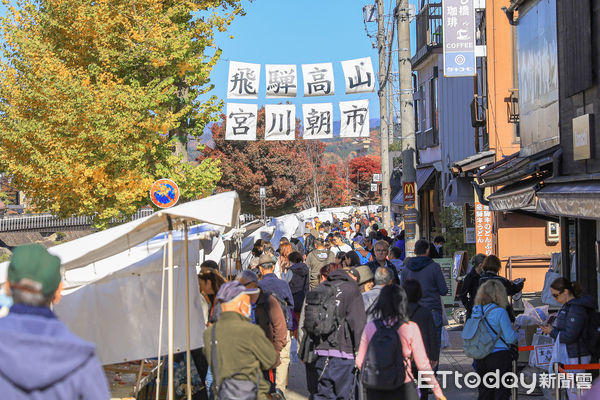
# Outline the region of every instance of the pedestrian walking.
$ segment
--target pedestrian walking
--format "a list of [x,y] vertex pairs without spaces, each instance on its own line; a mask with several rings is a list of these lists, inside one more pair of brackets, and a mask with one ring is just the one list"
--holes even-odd
[[[281,391],[285,395],[288,379],[290,359],[291,339],[291,332],[297,329],[297,323],[294,312],[294,302],[291,290],[289,284],[275,275],[274,270],[275,264],[273,260],[262,255],[258,265],[262,274],[262,279],[258,282],[258,286],[264,291],[272,292],[280,302],[283,309],[286,322],[286,343],[280,352],[280,363],[277,367],[275,376],[276,380],[276,385]],[[290,263],[286,256],[285,263]]]
[[314,289],[319,283],[319,272],[322,267],[335,261],[335,256],[330,250],[326,248],[324,239],[317,238],[315,241],[315,249],[307,256],[306,263],[308,265],[310,273],[310,289]]
[[[479,285],[481,285],[489,280],[498,280],[505,288],[508,296],[513,296],[522,291],[526,279],[522,278],[512,281],[498,275],[501,268],[501,261],[496,255],[488,255],[482,263],[482,269],[483,271],[480,276]],[[507,310],[511,322],[515,321],[514,311],[511,304],[507,302]]]
[[[424,345],[433,370],[436,372],[439,360],[440,349],[435,338],[435,328],[431,311],[420,305],[419,302],[422,297],[422,289],[420,283],[413,279],[407,279],[402,285],[407,295],[407,312],[409,319],[417,324],[421,333]],[[420,396],[420,400],[427,400],[430,392],[427,388],[419,388]],[[417,370],[416,366],[413,362],[413,371]]]
[[5,292],[12,297],[13,303],[7,316],[0,319],[0,396],[5,399],[59,399],[108,400],[110,395],[105,374],[99,361],[95,354],[95,345],[83,340],[71,333],[65,324],[59,320],[50,308],[51,304],[56,304],[60,301],[63,284],[61,280],[61,263],[59,258],[50,254],[42,245],[30,244],[15,248],[8,266],[7,281],[4,286]]
[[367,400],[385,400],[390,399],[419,400],[417,388],[414,382],[418,377],[413,371],[409,359],[413,359],[423,376],[427,376],[433,386],[433,391],[437,399],[446,399],[433,373],[420,332],[418,325],[409,320],[407,312],[407,299],[404,289],[397,285],[393,284],[383,288],[373,309],[374,320],[367,324],[361,336],[360,345],[356,359],[356,366],[361,369],[361,379],[366,389]]
[[287,257],[291,265],[289,269],[292,274],[290,281],[288,282],[294,303],[294,310],[298,315],[301,311],[302,305],[310,286],[310,275],[308,267],[303,261],[303,256],[298,252],[293,252]]
[[377,300],[383,287],[389,285],[393,283],[393,279],[391,270],[385,267],[380,267],[376,269],[374,276],[374,284],[373,288],[369,291],[362,294],[363,302],[365,309],[367,313],[367,320],[371,321],[373,318],[371,310],[370,310]]
[[[555,279],[550,287],[551,294],[562,306],[556,318],[554,326],[548,325],[541,326],[541,330],[566,347],[567,358],[558,361],[565,364],[589,364],[591,361],[591,345],[588,341],[587,328],[591,320],[590,315],[597,309],[595,301],[593,297],[587,295],[583,295],[582,289],[577,282],[573,283],[563,277]],[[577,395],[574,390],[567,390],[569,399],[577,399]],[[584,373],[584,370],[569,371],[569,372],[580,373]]]
[[437,258],[443,258],[444,256],[443,245],[445,244],[445,240],[443,236],[436,236],[430,246],[430,257],[434,259]]
[[217,322],[204,332],[205,352],[215,379],[213,387],[216,399],[241,398],[248,398],[255,393],[258,400],[267,400],[271,385],[263,377],[262,371],[273,368],[277,360],[277,352],[260,327],[251,323],[252,306],[250,296],[259,294],[259,288],[248,288],[238,281],[233,281],[223,285],[217,294],[217,299],[220,303],[222,311]]
[[466,310],[466,319],[470,318],[475,298],[479,284],[480,276],[482,272],[482,263],[486,256],[482,252],[473,257],[472,262],[473,267],[467,274],[462,283],[460,294],[460,299]]
[[[499,371],[500,378],[507,373],[512,371],[512,362],[514,358],[514,353],[511,349],[511,345],[516,344],[519,335],[513,327],[506,310],[507,302],[506,290],[500,281],[491,279],[480,286],[477,292],[471,318],[484,319],[483,325],[496,340],[491,353],[481,359],[475,360],[475,368],[480,377],[487,373]],[[486,387],[489,385],[480,385],[478,400],[508,400],[511,396],[510,389],[501,384],[498,388]]]
[[353,244],[355,252],[359,258],[359,265],[365,265],[374,259],[372,255],[369,251],[364,248],[366,240],[362,235],[357,235],[353,240]]
[[[326,280],[315,289],[307,294],[304,313],[304,329],[308,338],[313,344],[315,359],[313,363],[314,369],[307,368],[307,381],[310,375],[309,390],[315,390],[312,399],[316,400],[329,399],[349,399],[353,390],[354,376],[354,355],[357,351],[361,333],[366,323],[366,317],[362,301],[357,284],[347,271],[337,269],[329,273]],[[316,390],[313,382],[317,377]]]
[[373,274],[378,267],[387,267],[392,271],[392,275],[393,283],[398,284],[400,283],[399,275],[395,265],[387,259],[389,252],[389,244],[384,240],[379,240],[374,244],[373,249],[374,247],[375,260],[366,264],[371,268]]
[[429,242],[421,239],[415,243],[415,252],[416,256],[405,260],[405,265],[402,276],[402,281],[409,279],[414,279],[420,282],[423,295],[420,304],[431,312],[433,316],[435,329],[435,336],[437,343],[436,347],[441,348],[441,332],[443,324],[443,320],[442,316],[443,308],[440,296],[447,295],[448,289],[440,265],[436,263],[428,256],[429,252]]

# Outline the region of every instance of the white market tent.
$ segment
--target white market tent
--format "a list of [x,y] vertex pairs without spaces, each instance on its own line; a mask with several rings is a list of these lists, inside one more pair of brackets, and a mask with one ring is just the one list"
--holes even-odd
[[[56,311],[75,333],[97,344],[104,363],[142,358],[161,354],[163,323],[164,273],[167,266],[167,353],[171,361],[175,348],[175,321],[179,329],[185,321],[187,329],[183,335],[178,329],[177,350],[190,349],[190,329],[193,323],[195,334],[195,346],[201,345],[203,327],[197,279],[189,279],[190,267],[195,273],[195,264],[199,257],[199,243],[194,251],[190,252],[188,226],[201,223],[213,225],[220,228],[197,231],[193,238],[199,242],[238,226],[240,210],[240,201],[236,192],[227,192],[156,212],[150,216],[50,248],[50,252],[58,256],[67,272],[67,283],[70,287]],[[173,399],[173,362],[168,362],[168,387],[169,399]],[[7,262],[0,269],[0,280],[5,281]],[[173,231],[183,227],[184,231],[175,242]],[[188,353],[188,376],[189,380],[190,357]],[[162,240],[157,235],[166,233]],[[187,396],[191,399],[191,389]],[[193,310],[190,316],[190,306]]]

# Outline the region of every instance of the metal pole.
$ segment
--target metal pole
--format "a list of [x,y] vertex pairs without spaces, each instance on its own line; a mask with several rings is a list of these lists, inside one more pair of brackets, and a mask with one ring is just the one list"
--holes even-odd
[[[402,142],[403,178],[403,182],[416,182],[416,148],[415,127],[413,103],[414,99],[413,94],[411,57],[410,46],[410,25],[409,4],[408,0],[397,0],[396,7],[399,73],[400,102]],[[418,224],[415,224],[414,237],[405,237],[406,252],[407,256],[414,256],[414,245],[419,236]],[[414,190],[414,208],[409,211],[405,209],[405,213],[410,211],[415,220],[418,213],[418,189],[415,183]],[[404,190],[408,188],[403,185]]]
[[387,48],[384,15],[384,4],[383,0],[377,0],[378,20],[377,18],[378,28],[378,32],[377,36],[378,42],[379,68],[379,88],[378,93],[380,105],[380,130],[381,138],[380,142],[381,152],[381,164],[382,186],[381,198],[383,209],[383,224],[385,228],[390,228],[391,224],[391,217],[390,210],[391,206],[390,191],[389,151],[388,125],[387,116],[386,84],[389,84],[389,72],[386,67],[386,54]]
[[185,261],[185,266],[186,302],[186,376],[186,384],[187,400],[192,400],[191,368],[190,334],[190,308],[189,273],[188,237],[188,229],[187,222],[184,222],[184,231],[185,237],[184,241]]
[[554,362],[553,369],[555,376],[555,398],[556,400],[560,400],[560,386],[558,380],[558,368],[559,364]]
[[173,255],[173,246],[172,221],[170,216],[168,216],[169,231],[168,234],[168,400],[174,400],[174,379],[173,361],[174,349],[174,303],[173,305],[174,298]]
[[[512,395],[511,400],[517,400],[518,396],[518,388],[513,385],[511,388]],[[516,377],[517,369],[517,361],[513,360],[512,363],[512,371],[515,375]]]

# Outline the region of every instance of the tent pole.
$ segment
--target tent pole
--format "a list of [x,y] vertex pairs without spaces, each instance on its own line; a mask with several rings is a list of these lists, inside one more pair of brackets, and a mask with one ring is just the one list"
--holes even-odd
[[189,267],[188,244],[188,229],[187,222],[184,222],[185,242],[184,240],[185,256],[185,272],[186,294],[186,362],[186,366],[187,380],[186,382],[187,400],[192,400],[191,373],[191,362],[190,339],[190,309],[189,304],[190,300],[189,279]]
[[172,231],[173,229],[171,216],[167,216],[168,222],[168,292],[168,400],[174,400],[174,358],[173,360],[174,352],[174,306],[173,301],[174,301],[173,252],[173,235]]

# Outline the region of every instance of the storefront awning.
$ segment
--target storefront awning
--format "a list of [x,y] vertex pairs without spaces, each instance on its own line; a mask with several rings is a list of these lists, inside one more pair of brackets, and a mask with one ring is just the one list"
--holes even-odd
[[400,190],[396,196],[392,199],[391,204],[393,205],[404,206],[404,195],[403,190]]
[[581,182],[558,184],[549,184],[537,192],[538,199],[537,206],[537,212],[553,215],[568,217],[597,219],[600,218],[600,182],[596,181],[585,181]]
[[539,181],[534,181],[522,182],[504,187],[494,193],[488,197],[490,210],[495,211],[511,211],[513,210],[536,211],[536,194],[535,189]]
[[435,170],[434,166],[429,166],[431,167],[417,168],[416,172],[417,180],[416,179],[417,186],[417,190],[421,190],[427,183],[432,176]]

